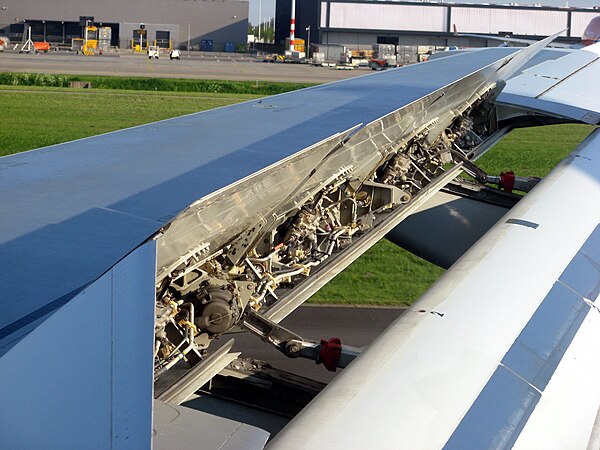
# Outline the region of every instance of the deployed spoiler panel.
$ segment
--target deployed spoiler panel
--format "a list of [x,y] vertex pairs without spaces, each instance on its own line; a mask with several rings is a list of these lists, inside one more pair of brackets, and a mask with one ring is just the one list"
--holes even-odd
[[441,62],[417,65],[398,71],[389,71],[173,119],[14,155],[0,158],[0,212],[2,216],[0,245],[1,281],[6,290],[4,298],[9,305],[0,320],[0,353],[4,352],[38,320],[51,314],[84,287],[98,278],[133,249],[152,236],[194,202],[362,122],[370,123],[506,56],[506,49],[491,49],[485,53],[464,56],[460,65]]

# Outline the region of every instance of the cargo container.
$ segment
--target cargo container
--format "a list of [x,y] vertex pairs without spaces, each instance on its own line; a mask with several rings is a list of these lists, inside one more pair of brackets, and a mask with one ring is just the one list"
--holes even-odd
[[101,27],[98,31],[98,48],[103,52],[107,52],[110,50],[112,34],[112,29],[109,27]]
[[397,63],[402,65],[411,64],[418,62],[418,46],[412,45],[396,45],[396,51]]
[[337,44],[311,44],[313,54],[316,53],[322,53],[324,61],[329,62],[340,62],[346,58],[347,49],[345,46]]

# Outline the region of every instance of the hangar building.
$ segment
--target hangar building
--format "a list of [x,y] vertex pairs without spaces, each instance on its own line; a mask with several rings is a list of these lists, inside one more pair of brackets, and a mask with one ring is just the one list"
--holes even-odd
[[145,35],[149,42],[155,41],[163,46],[170,42],[175,49],[185,47],[190,38],[191,49],[199,49],[221,51],[226,45],[236,47],[247,43],[249,0],[49,0],[37,1],[15,0],[1,0],[0,5],[0,35],[7,35],[11,41],[21,41],[25,22],[31,24],[33,40],[70,45],[72,38],[82,38],[82,22],[85,26],[85,18],[93,18],[94,25],[111,28],[111,45],[129,49],[138,29],[146,29]]
[[[544,37],[563,29],[568,29],[560,39],[564,42],[574,43],[579,41],[584,29],[593,17],[600,15],[600,10],[593,9],[535,6],[476,4],[462,4],[458,3],[356,0],[297,0],[296,5],[296,38],[308,39],[307,26],[311,31],[310,41],[315,43],[344,45],[350,48],[368,48],[375,43],[384,44],[476,47],[481,46],[497,46],[499,42],[454,36],[454,26],[461,33],[485,34],[531,38]],[[276,42],[280,43],[289,35],[291,8],[291,0],[276,0]]]

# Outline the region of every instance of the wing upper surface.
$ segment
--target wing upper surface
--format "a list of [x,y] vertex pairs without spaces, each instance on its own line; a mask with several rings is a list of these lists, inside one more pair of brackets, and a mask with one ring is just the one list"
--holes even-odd
[[142,126],[6,157],[0,159],[0,216],[0,262],[3,268],[0,279],[4,288],[5,312],[0,320],[0,340],[52,311],[86,285],[108,270],[120,259],[151,236],[193,202],[297,152],[336,133],[353,127],[358,123],[371,121],[414,101],[507,55],[507,49],[489,49],[489,51],[461,56],[461,64],[439,61],[380,73]]

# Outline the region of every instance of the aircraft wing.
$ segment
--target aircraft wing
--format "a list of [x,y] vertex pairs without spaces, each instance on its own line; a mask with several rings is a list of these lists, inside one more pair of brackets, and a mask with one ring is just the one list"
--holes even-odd
[[509,80],[498,100],[499,105],[505,109],[500,113],[502,117],[513,117],[521,110],[529,111],[533,115],[537,113],[570,119],[591,124],[598,124],[600,120],[600,90],[596,88],[597,76],[600,66],[600,44],[594,44],[553,60],[549,60],[525,70],[519,75]]
[[[60,447],[148,447],[154,426],[155,444],[177,443],[166,436],[202,440],[204,435],[221,448],[262,448],[266,433],[234,421],[204,419],[177,405],[237,357],[227,333],[239,326],[265,332],[264,340],[278,344],[275,325],[370,246],[429,201],[504,135],[495,101],[506,81],[517,74],[551,38],[524,49],[488,49],[173,119],[0,159],[0,250],[3,316],[0,320],[0,367],[5,382],[0,387],[0,400],[12,409],[0,412],[0,430],[4,442],[13,447],[44,448],[49,441]],[[584,237],[578,228],[573,242]]]
[[[493,40],[501,42],[505,44],[509,43],[513,43],[529,45],[536,42],[536,40],[532,39],[517,38],[509,36],[499,36],[479,34],[465,33],[455,33],[456,36],[465,37],[471,37],[483,40]],[[548,45],[551,47],[558,48],[573,48],[573,45],[554,42]]]
[[600,335],[600,157],[600,129],[596,131],[513,208],[416,303],[392,325],[278,435],[268,448],[416,448],[420,449],[515,448],[598,448],[600,392],[600,359],[596,348]]

